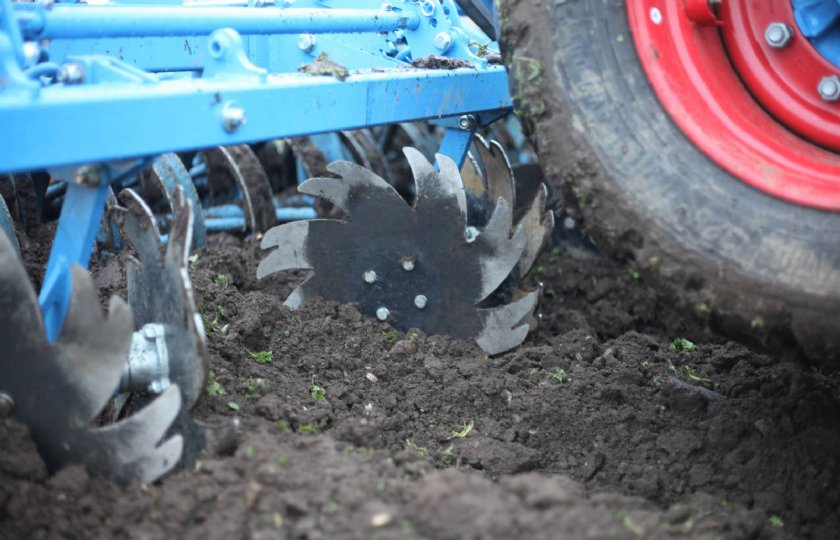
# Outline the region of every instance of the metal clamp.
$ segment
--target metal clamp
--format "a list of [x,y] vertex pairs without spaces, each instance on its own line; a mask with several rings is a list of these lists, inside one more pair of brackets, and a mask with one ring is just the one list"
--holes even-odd
[[169,378],[169,358],[165,339],[166,333],[164,325],[156,323],[150,323],[143,326],[140,330],[133,333],[128,362],[125,366],[119,387],[120,392],[133,392],[159,394],[172,384]]

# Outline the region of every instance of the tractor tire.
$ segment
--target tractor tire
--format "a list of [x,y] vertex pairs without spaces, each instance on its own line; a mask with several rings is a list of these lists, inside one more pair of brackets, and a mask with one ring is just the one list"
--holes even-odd
[[821,211],[785,202],[748,186],[719,167],[688,140],[661,106],[640,63],[629,28],[624,0],[570,0],[555,2],[501,1],[502,52],[511,77],[511,96],[548,179],[559,192],[572,215],[578,217],[600,248],[639,269],[649,282],[661,287],[675,303],[701,317],[714,330],[773,352],[802,353],[805,358],[823,366],[840,367],[840,213]]

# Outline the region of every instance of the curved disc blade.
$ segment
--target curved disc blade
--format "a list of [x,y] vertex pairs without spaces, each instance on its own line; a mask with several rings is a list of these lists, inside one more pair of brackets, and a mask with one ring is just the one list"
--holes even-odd
[[[10,396],[14,403],[13,418],[27,425],[48,468],[53,471],[71,464],[82,464],[93,474],[121,482],[152,481],[175,465],[180,455],[180,446],[169,441],[159,448],[157,444],[179,410],[178,404],[169,399],[152,403],[153,407],[140,413],[138,418],[103,428],[91,425],[112,394],[128,356],[132,332],[132,317],[126,305],[117,299],[111,299],[109,314],[105,316],[100,312],[98,295],[87,272],[78,267],[71,269],[71,295],[68,313],[59,339],[53,344],[47,342],[36,299],[20,262],[13,254],[13,249],[5,237],[0,235],[0,298],[9,303],[0,310],[0,336],[4,344],[0,351],[0,391]],[[163,452],[165,459],[156,458]]]
[[246,220],[246,228],[252,232],[261,233],[266,231],[276,223],[276,215],[271,188],[268,178],[257,157],[248,145],[235,145],[237,146],[218,147],[205,151],[204,157],[208,167],[208,179],[212,184],[217,176],[227,176],[233,180],[238,187]]

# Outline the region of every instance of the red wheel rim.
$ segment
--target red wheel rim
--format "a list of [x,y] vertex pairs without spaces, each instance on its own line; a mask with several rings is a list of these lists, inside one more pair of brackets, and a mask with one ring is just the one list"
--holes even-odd
[[[726,0],[733,5],[722,11],[724,29],[721,33],[715,25],[691,22],[684,4],[697,5],[695,0],[628,0],[627,5],[629,22],[640,59],[652,87],[671,118],[694,144],[729,173],[757,189],[797,204],[828,210],[840,210],[840,156],[822,148],[793,133],[768,113],[744,85],[730,60],[721,37],[729,35],[732,40],[749,39],[752,50],[765,48],[761,56],[766,57],[771,48],[762,41],[755,40],[754,30],[767,22],[754,17],[743,17],[742,0]],[[808,120],[807,126],[822,126],[828,139],[813,138],[826,146],[840,147],[840,120],[820,103],[821,110],[812,113],[820,122]],[[786,79],[771,62],[760,63],[757,56],[749,61],[765,68],[763,77],[776,77],[777,86]],[[796,128],[796,118],[786,118],[782,111],[773,113],[801,133],[807,133],[802,127]],[[791,94],[780,94],[773,90],[773,96],[786,107],[790,106]],[[752,76],[769,88],[765,79],[758,76],[762,70],[745,70],[745,80]],[[793,40],[798,46],[811,48],[805,39],[797,35]],[[794,105],[815,107],[815,103],[804,100]],[[817,82],[812,82],[813,100],[819,100],[816,90]],[[786,1],[763,0],[767,4],[790,3]],[[770,17],[780,17],[779,12],[770,10]],[[806,88],[809,83],[801,80],[798,87]],[[748,24],[752,30],[748,33],[742,24]],[[786,14],[793,20],[789,5]],[[818,81],[821,73],[811,74]]]
[[[738,74],[754,96],[780,122],[809,140],[836,151],[840,149],[840,103],[826,101],[819,97],[817,88],[823,76],[837,75],[840,71],[822,56],[797,30],[790,0],[764,0],[758,3],[745,0],[728,0],[720,5],[721,31],[729,56]],[[792,30],[792,38],[783,48],[772,48],[766,44],[763,35],[768,25],[775,22],[785,23]]]

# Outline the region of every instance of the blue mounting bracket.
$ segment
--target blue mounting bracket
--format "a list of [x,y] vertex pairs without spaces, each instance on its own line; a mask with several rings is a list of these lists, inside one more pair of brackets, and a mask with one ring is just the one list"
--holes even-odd
[[125,178],[133,175],[149,165],[149,160],[137,160],[118,164],[88,165],[76,168],[67,167],[51,171],[54,178],[67,182],[66,193],[39,297],[39,301],[46,329],[47,339],[54,341],[59,335],[68,309],[71,289],[70,269],[75,263],[87,268],[105,206],[105,201],[112,184],[118,185]]

